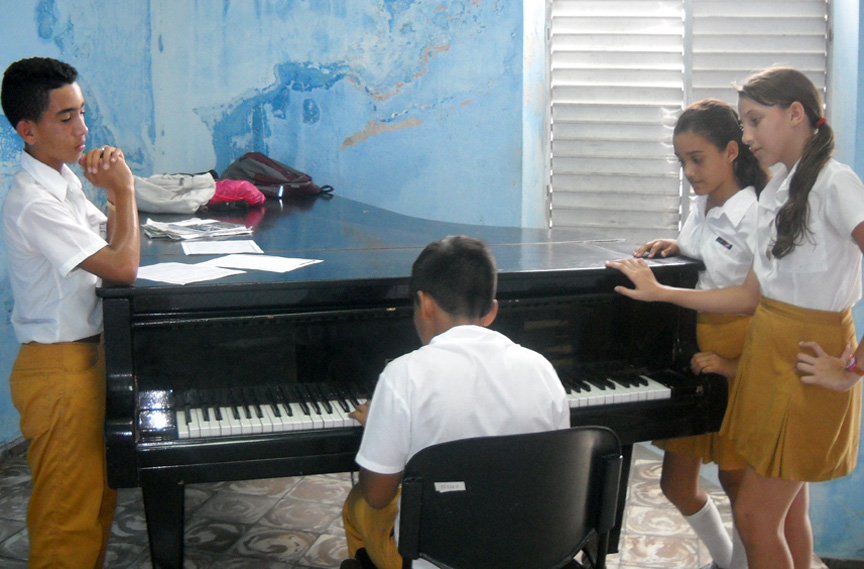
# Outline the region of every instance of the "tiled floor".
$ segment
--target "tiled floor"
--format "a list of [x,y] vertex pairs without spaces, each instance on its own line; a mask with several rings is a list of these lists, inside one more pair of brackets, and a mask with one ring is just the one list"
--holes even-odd
[[[186,493],[186,569],[250,569],[335,568],[347,554],[341,519],[341,506],[351,486],[350,474],[328,475],[188,486]],[[607,558],[610,569],[694,569],[711,561],[708,553],[677,512],[663,497],[659,489],[660,456],[646,447],[636,446],[634,453],[620,553]],[[25,568],[27,554],[26,505],[30,490],[30,475],[24,456],[10,455],[0,465],[0,567],[11,569]],[[112,538],[105,567],[112,569],[143,569],[151,567],[140,490],[127,489],[120,492]],[[704,484],[720,507],[727,524],[731,521],[727,500],[717,485],[706,479]],[[825,567],[820,561],[814,560],[813,568]]]

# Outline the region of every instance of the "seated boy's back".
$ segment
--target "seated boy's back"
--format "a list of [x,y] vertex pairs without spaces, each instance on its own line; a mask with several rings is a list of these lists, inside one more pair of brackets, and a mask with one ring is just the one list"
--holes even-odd
[[[544,431],[569,427],[569,409],[564,390],[552,365],[542,355],[514,343],[504,335],[486,328],[497,315],[496,289],[497,271],[491,252],[482,241],[462,236],[452,236],[427,246],[412,266],[410,293],[414,303],[414,322],[423,347],[389,363],[380,376],[371,403],[360,407],[355,415],[366,427],[356,461],[360,466],[359,484],[353,488],[344,507],[344,521],[351,557],[363,547],[379,569],[397,569],[402,563],[395,544],[398,537],[398,489],[405,466],[413,454],[431,445],[465,438]],[[416,568],[428,566],[424,561],[416,561]]]
[[399,473],[414,453],[431,445],[464,438],[543,431],[569,427],[569,412],[563,388],[553,367],[542,355],[514,343],[502,334],[477,325],[459,325],[434,337],[429,344],[390,363],[381,374],[374,395],[357,461],[363,468],[382,473]]

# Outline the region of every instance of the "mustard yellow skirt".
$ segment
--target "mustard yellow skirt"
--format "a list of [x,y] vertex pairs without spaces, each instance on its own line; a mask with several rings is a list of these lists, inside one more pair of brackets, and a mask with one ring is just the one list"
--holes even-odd
[[845,476],[853,470],[857,460],[860,432],[861,382],[848,392],[839,392],[802,383],[794,367],[799,351],[798,341],[816,341],[828,354],[841,355],[847,343],[857,346],[851,311],[831,312],[805,309],[763,297],[753,317],[730,397],[730,402],[720,433],[734,441],[736,449],[757,472],[764,476],[799,481],[823,481]]
[[[732,315],[700,313],[697,317],[697,341],[701,351],[712,351],[722,357],[729,359],[735,359],[741,356],[751,317],[747,315]],[[721,470],[730,470],[743,469],[746,465],[744,458],[736,452],[733,442],[717,433],[706,434],[654,442],[657,447],[676,454],[700,458],[703,463],[715,462]]]

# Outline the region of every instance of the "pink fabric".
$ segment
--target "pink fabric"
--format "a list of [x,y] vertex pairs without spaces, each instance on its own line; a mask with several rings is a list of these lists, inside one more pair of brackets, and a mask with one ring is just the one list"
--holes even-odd
[[231,202],[244,201],[249,205],[257,205],[263,203],[266,199],[263,193],[255,186],[250,182],[243,180],[233,180],[228,179],[216,181],[216,188],[214,196],[209,202],[210,205]]

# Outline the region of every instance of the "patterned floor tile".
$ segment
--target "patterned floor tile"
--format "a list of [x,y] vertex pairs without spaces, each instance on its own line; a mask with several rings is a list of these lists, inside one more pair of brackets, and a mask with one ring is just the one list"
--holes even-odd
[[242,536],[228,554],[243,557],[252,557],[262,559],[268,559],[284,563],[297,563],[310,548],[317,538],[315,534],[304,532],[294,531],[256,526]]
[[226,491],[218,493],[204,503],[195,511],[195,515],[220,520],[231,520],[246,524],[253,524],[259,521],[276,504],[277,500],[268,496],[261,496],[235,493]]
[[[351,487],[352,477],[349,472],[316,476],[187,485],[185,491],[185,569],[337,569],[347,553],[341,516],[341,507]],[[634,450],[620,553],[607,557],[607,568],[612,569],[695,569],[711,561],[707,551],[674,507],[663,496],[659,486],[662,455],[652,447],[638,444]],[[31,482],[26,460],[20,453],[0,462],[0,568],[25,569],[28,543],[25,520]],[[118,504],[104,569],[152,569],[140,488],[118,490]],[[716,503],[727,526],[731,526],[731,514],[727,499],[718,484],[706,479],[702,485]],[[814,559],[813,569],[826,569],[819,559]]]

